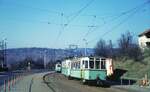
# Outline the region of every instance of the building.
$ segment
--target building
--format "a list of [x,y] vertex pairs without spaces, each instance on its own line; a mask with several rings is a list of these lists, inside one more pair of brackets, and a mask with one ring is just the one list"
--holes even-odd
[[144,50],[146,48],[150,48],[150,29],[147,30],[137,36],[139,37],[138,40],[140,48]]

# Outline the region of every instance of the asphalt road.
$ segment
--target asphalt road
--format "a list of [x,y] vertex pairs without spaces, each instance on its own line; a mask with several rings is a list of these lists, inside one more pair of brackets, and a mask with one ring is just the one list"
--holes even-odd
[[[43,81],[43,77],[45,74],[47,70],[34,70],[29,72],[25,71],[21,71],[5,72],[1,72],[0,75],[0,92],[4,92],[5,89],[4,84],[4,80],[6,80],[7,84],[5,85],[6,87],[6,92],[43,92],[41,91],[40,90],[42,89],[38,89],[38,88],[43,87],[40,83],[44,84],[48,89],[49,89],[45,83],[43,82],[41,81]],[[14,75],[16,78],[14,83],[13,77],[14,79]],[[18,76],[20,76],[21,74],[21,78],[19,77],[18,78],[17,80],[17,76]],[[35,89],[38,90],[39,90],[39,91],[34,91]],[[9,84],[8,82],[9,79]],[[39,84],[38,86],[36,85]],[[50,91],[45,91],[48,92]],[[35,87],[39,87],[37,88]],[[13,80],[10,80],[11,79]]]
[[[81,81],[73,79],[74,80],[69,80],[64,76],[61,74],[50,72],[35,72],[37,73],[32,73],[28,75],[24,76],[15,83],[15,85],[11,86],[10,85],[10,90],[8,90],[8,86],[6,92],[135,92],[127,89],[126,89],[111,87],[101,87],[93,85],[83,85],[81,82]],[[4,90],[1,90],[0,92],[4,92]]]

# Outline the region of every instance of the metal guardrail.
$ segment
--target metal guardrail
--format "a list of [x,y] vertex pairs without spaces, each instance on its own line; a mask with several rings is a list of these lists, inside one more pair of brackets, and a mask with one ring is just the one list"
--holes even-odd
[[2,82],[3,85],[0,85],[0,92],[29,92],[30,88],[30,80],[29,83],[27,83],[27,86],[23,88],[18,88],[16,84],[20,82],[22,80],[23,80],[24,77],[32,74],[44,72],[42,71],[50,71],[48,70],[35,70],[31,71],[14,71],[11,73],[17,73],[9,77],[4,79]]
[[4,85],[0,86],[0,92],[10,92],[11,88],[12,90],[13,88],[16,84],[18,82],[22,79],[24,75],[19,75],[15,76],[12,76],[7,79],[3,80],[3,84]]

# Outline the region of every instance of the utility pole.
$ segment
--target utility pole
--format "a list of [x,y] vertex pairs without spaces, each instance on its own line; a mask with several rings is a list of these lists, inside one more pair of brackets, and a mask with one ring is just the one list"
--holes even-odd
[[0,44],[0,64],[1,68],[7,67],[7,54],[6,56],[7,52],[6,54],[7,45],[6,40],[8,39],[5,39],[1,41]]
[[72,52],[74,57],[75,56],[74,53],[73,49],[74,50],[75,50],[76,57],[77,55],[78,57],[77,53],[78,45],[72,44],[70,44],[69,47],[69,49],[72,57]]
[[44,50],[44,67],[46,70],[47,58],[47,50]]
[[87,56],[87,47],[88,43],[86,39],[83,39],[84,43],[85,42],[84,55],[85,56]]
[[7,67],[7,39],[4,39],[4,57],[5,67]]

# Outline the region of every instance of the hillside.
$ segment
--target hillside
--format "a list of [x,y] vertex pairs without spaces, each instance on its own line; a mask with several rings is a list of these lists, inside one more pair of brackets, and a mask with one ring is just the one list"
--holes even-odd
[[146,73],[147,75],[148,73],[148,78],[150,78],[150,63],[149,59],[150,61],[150,56],[146,57],[145,56],[143,60],[139,62],[138,60],[138,62],[130,59],[126,60],[123,60],[123,59],[120,61],[115,61],[114,63],[115,69],[120,69],[128,71],[127,72],[123,74],[122,78],[123,76],[123,78],[136,79],[137,80],[138,79],[142,79]]
[[[8,64],[12,64],[14,63],[23,61],[25,58],[29,57],[36,61],[38,59],[44,59],[45,56],[46,58],[46,62],[60,60],[65,57],[70,56],[79,56],[84,55],[84,48],[79,48],[76,50],[65,49],[61,49],[45,48],[16,48],[12,49],[7,49],[7,62]],[[90,55],[94,53],[93,49],[92,48],[88,48],[87,50],[87,54]]]

